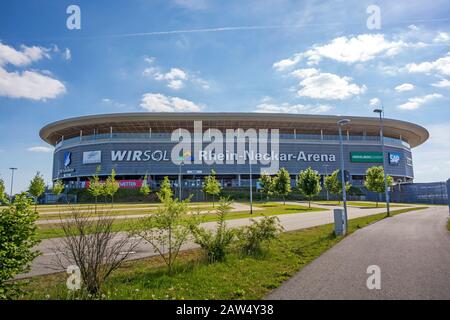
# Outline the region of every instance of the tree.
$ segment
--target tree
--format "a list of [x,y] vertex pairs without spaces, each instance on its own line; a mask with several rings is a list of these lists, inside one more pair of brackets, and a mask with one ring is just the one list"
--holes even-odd
[[100,170],[100,166],[98,166],[95,173],[92,178],[89,179],[90,181],[88,189],[87,189],[89,194],[95,198],[95,210],[97,209],[97,205],[98,197],[102,195],[104,195],[104,188],[103,183],[101,183],[99,178],[98,173]]
[[217,181],[216,176],[216,172],[213,170],[211,170],[211,174],[205,178],[205,183],[203,189],[203,191],[207,194],[212,195],[213,201],[213,207],[214,209],[215,200],[215,196],[219,195],[222,189],[219,182]]
[[0,178],[0,205],[4,204],[8,202],[8,197],[6,196],[5,187],[4,181]]
[[62,181],[60,180],[58,180],[54,182],[52,190],[52,193],[57,196],[61,194],[64,190],[64,185]]
[[109,195],[111,198],[111,206],[113,206],[114,200],[114,195],[116,194],[120,187],[118,182],[117,182],[115,178],[116,174],[114,167],[111,172],[111,174],[107,179],[104,185],[104,191],[105,195]]
[[29,263],[40,254],[32,248],[39,242],[36,237],[36,227],[35,222],[39,215],[34,211],[30,209],[31,205],[31,201],[24,192],[15,197],[14,203],[8,207],[0,211],[0,299],[10,299],[16,297],[21,291],[18,283],[9,281],[13,279],[16,275],[29,271]]
[[226,250],[233,240],[235,233],[233,229],[229,229],[225,221],[226,215],[229,211],[231,202],[229,198],[221,198],[216,214],[217,218],[216,230],[215,231],[194,225],[192,232],[194,236],[194,242],[198,244],[206,252],[209,262],[223,261],[226,256]]
[[273,184],[273,180],[271,176],[268,173],[264,172],[259,179],[259,180],[261,187],[261,193],[265,195],[266,196],[266,200],[269,200],[269,196],[273,194],[274,185]]
[[157,195],[161,202],[165,202],[163,201],[170,198],[173,198],[173,192],[170,183],[169,178],[166,176],[165,176],[161,185],[160,188],[159,192],[157,192]]
[[301,193],[306,196],[309,200],[309,209],[311,206],[311,201],[312,197],[317,195],[321,191],[320,180],[320,176],[318,172],[314,170],[310,167],[307,168],[299,173],[298,181],[297,185]]
[[145,197],[146,197],[151,193],[151,189],[147,182],[147,175],[143,178],[142,184],[139,190],[140,194],[141,194]]
[[281,168],[278,172],[273,180],[273,184],[274,192],[279,195],[283,197],[283,201],[285,206],[285,198],[291,191],[291,182],[289,173],[285,168]]
[[46,188],[45,182],[42,175],[41,175],[39,171],[38,171],[31,181],[29,187],[28,192],[34,197],[35,201],[35,211],[37,211],[37,203],[38,199],[45,191],[45,186]]
[[[336,170],[330,175],[329,175],[325,178],[324,185],[325,187],[329,192],[330,193],[334,195],[338,195],[342,194],[342,182],[340,174],[340,170]],[[347,181],[345,185],[346,191],[347,191],[351,188],[351,184]],[[338,200],[340,204],[341,199],[339,197]]]
[[162,206],[158,207],[155,213],[140,219],[136,222],[133,233],[151,246],[153,250],[159,254],[167,265],[168,273],[172,274],[174,264],[177,258],[182,245],[186,243],[189,239],[191,232],[199,222],[196,215],[189,214],[189,206],[190,198],[182,201],[178,199],[173,199],[167,192],[165,195],[160,193],[159,196],[162,202]]
[[[366,172],[366,178],[364,184],[365,187],[370,191],[378,193],[381,197],[381,194],[385,192],[384,170],[382,166],[374,166],[369,168],[368,168]],[[391,176],[387,176],[387,183],[390,187],[393,183],[393,179]],[[378,201],[376,201],[376,207],[378,207]]]

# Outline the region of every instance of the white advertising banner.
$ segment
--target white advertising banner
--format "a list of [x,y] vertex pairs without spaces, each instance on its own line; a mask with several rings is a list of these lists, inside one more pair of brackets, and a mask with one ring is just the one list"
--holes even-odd
[[101,163],[101,151],[86,151],[88,152],[83,152],[83,164],[92,164]]

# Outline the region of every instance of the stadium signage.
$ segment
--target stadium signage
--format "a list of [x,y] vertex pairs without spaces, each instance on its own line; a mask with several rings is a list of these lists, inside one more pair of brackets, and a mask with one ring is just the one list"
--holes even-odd
[[[336,162],[336,154],[313,153],[309,153],[302,151],[295,153],[277,153],[273,152],[267,153],[262,153],[250,151],[245,151],[241,156],[239,153],[217,152],[201,150],[199,153],[198,157],[190,156],[188,160],[196,159],[196,158],[206,162],[226,162],[231,161],[235,162],[241,159],[247,160],[249,159],[253,162],[265,160],[266,161],[291,161],[314,162]],[[170,161],[171,159],[168,151],[164,150],[111,150],[111,160],[114,162],[141,162],[154,161],[158,162],[163,161]]]
[[351,152],[350,154],[350,158],[351,162],[358,163],[382,163],[383,161],[383,156],[382,152]]
[[392,165],[399,165],[401,157],[400,153],[396,152],[390,152],[389,155],[389,164]]

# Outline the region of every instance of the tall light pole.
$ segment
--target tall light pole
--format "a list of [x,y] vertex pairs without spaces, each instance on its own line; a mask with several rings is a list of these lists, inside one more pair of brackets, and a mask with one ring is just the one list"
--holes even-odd
[[14,173],[15,169],[16,170],[18,169],[14,167],[12,167],[8,169],[12,170],[11,171],[11,179],[10,196],[10,203],[12,203],[13,189]]
[[386,202],[387,216],[390,216],[389,195],[388,185],[387,178],[386,158],[385,154],[384,137],[383,133],[384,121],[384,108],[382,104],[381,105],[381,109],[375,109],[372,111],[379,114],[380,124],[380,137],[382,150],[383,162],[384,179],[385,191],[385,198]]
[[344,169],[345,171],[344,162],[343,142],[342,139],[342,127],[348,124],[351,121],[348,119],[342,119],[337,122],[339,131],[340,154],[341,161],[341,179],[342,187],[343,201],[343,205],[345,220],[345,234],[347,233],[348,227],[347,228],[348,222],[347,206],[346,199],[346,187]]
[[[329,177],[328,176],[328,171],[327,169],[329,165],[325,164],[327,165],[324,165],[326,173],[325,177]],[[326,189],[326,198],[328,202],[329,200],[329,193],[328,189],[324,188]],[[325,185],[325,180],[326,178],[324,179],[324,183]]]
[[253,197],[252,178],[252,167],[250,155],[251,141],[249,137],[249,172],[250,190],[250,214],[253,214],[253,203],[252,205]]
[[181,168],[183,164],[183,160],[180,160],[179,169],[179,177],[178,181],[179,187],[179,199],[181,202],[182,194],[182,185],[181,187],[182,179]]

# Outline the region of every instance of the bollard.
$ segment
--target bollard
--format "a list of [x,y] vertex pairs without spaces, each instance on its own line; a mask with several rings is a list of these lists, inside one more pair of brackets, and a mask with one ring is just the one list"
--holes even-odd
[[335,209],[333,210],[334,216],[334,224],[335,228],[334,231],[336,236],[345,235],[346,225],[345,215],[343,209]]

